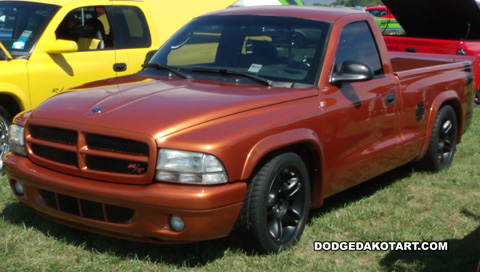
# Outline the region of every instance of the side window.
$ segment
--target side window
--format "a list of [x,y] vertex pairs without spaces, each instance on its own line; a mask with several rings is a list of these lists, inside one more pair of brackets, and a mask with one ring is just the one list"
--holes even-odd
[[56,38],[59,39],[71,40],[77,42],[79,51],[97,50],[113,48],[113,36],[110,30],[110,24],[104,7],[82,7],[84,8],[79,8],[72,11],[65,17],[56,31]]
[[106,8],[111,19],[113,30],[115,34],[115,46],[117,49],[138,48],[147,48],[151,46],[151,40],[150,31],[144,15],[138,7],[130,6],[111,6]]
[[340,72],[342,64],[346,61],[359,61],[368,64],[373,70],[375,75],[379,75],[383,74],[383,68],[375,41],[372,33],[367,23],[368,22],[355,22],[345,26],[345,27],[342,31],[336,55],[335,64],[335,70]]

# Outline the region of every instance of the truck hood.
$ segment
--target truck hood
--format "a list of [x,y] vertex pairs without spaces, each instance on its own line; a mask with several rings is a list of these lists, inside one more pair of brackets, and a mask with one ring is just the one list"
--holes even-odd
[[409,37],[415,37],[457,40],[471,39],[476,40],[480,39],[480,9],[474,0],[413,0],[381,0],[390,11],[401,25]]
[[212,120],[242,112],[284,102],[318,95],[318,89],[276,88],[252,85],[240,85],[203,81],[176,79],[156,79],[138,75],[134,75],[114,79],[110,79],[87,84],[74,91],[63,93],[48,99],[35,109],[28,120],[41,119],[45,121],[50,120],[67,124],[81,124],[90,127],[97,127],[141,133],[157,138]]

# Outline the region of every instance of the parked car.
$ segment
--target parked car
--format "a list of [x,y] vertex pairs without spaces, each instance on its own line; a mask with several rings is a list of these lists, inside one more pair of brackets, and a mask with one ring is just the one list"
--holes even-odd
[[373,7],[369,7],[364,10],[372,15],[372,16],[380,18],[386,18],[393,19],[395,18],[385,6],[377,6]]
[[[292,246],[299,240],[308,219],[309,209],[320,207],[325,198],[404,164],[415,162],[432,171],[443,170],[452,164],[456,147],[472,120],[473,74],[474,57],[388,53],[380,31],[368,13],[344,9],[305,7],[228,8],[196,18],[171,37],[138,74],[89,83],[48,99],[35,109],[18,115],[13,122],[9,140],[12,151],[4,156],[5,170],[14,195],[23,203],[51,220],[77,228],[126,239],[157,243],[185,243],[225,237],[234,229],[244,234],[241,238],[261,252],[275,252]],[[300,46],[292,41],[297,30],[302,30],[313,41]]]
[[[125,1],[91,0],[86,1],[74,0],[46,0],[42,1],[0,1],[0,68],[2,72],[0,78],[0,157],[9,150],[6,141],[11,118],[21,111],[31,109],[47,98],[70,88],[90,81],[136,73],[141,69],[141,65],[147,52],[156,49],[172,34],[192,18],[204,12],[229,6],[235,0],[210,0],[193,3],[187,0],[165,1]],[[0,174],[4,165],[0,159]],[[184,9],[186,1],[191,8]]]
[[379,27],[384,35],[404,35],[404,30],[387,8],[383,6],[377,6],[375,7],[369,7],[364,10],[373,16],[374,16],[376,22]]

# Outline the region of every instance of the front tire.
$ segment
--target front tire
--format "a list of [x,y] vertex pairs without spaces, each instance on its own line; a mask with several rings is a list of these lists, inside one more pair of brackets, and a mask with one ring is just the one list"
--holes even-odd
[[426,155],[419,163],[420,168],[428,171],[437,172],[447,168],[451,165],[455,154],[458,131],[457,121],[455,112],[452,107],[447,105],[443,107],[438,111],[433,128],[429,146]]
[[0,105],[0,176],[2,176],[4,172],[3,171],[3,156],[9,151],[8,140],[9,127],[11,123],[11,117],[9,113],[2,107]]
[[251,181],[248,187],[245,199],[238,222],[241,229],[250,238],[248,242],[258,251],[262,253],[278,252],[279,250],[289,248],[297,243],[304,229],[308,216],[310,201],[310,186],[308,172],[301,158],[296,153],[285,153],[275,157],[262,166],[258,172]]

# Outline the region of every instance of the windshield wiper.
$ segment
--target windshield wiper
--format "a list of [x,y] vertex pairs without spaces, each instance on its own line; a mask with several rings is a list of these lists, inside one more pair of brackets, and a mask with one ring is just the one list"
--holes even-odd
[[166,70],[176,75],[186,79],[193,79],[193,77],[189,75],[182,72],[176,68],[156,63],[149,63],[147,64],[143,64],[142,67],[145,68],[155,68],[159,70]]
[[237,75],[249,78],[261,83],[267,86],[273,86],[275,82],[271,80],[257,76],[256,75],[232,70],[224,69],[205,68],[199,67],[194,67],[193,66],[192,71],[205,72],[218,73],[224,75]]

